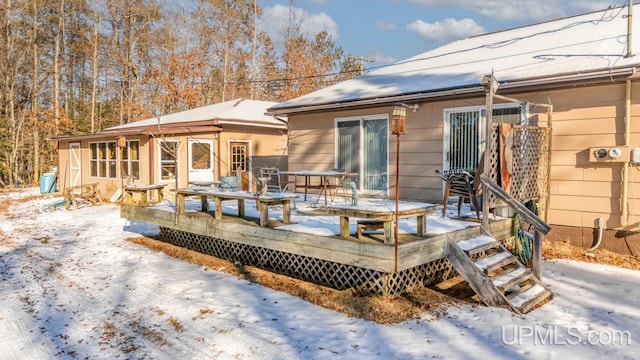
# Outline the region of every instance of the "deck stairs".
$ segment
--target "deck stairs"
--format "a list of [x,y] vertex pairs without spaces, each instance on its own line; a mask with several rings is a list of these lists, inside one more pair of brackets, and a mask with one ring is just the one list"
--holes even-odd
[[447,239],[447,258],[459,274],[468,282],[470,286],[487,306],[494,306],[507,308],[517,313],[527,313],[553,294],[533,275],[532,271],[519,262],[517,258],[496,239],[488,235],[480,235],[480,236],[456,242],[451,239]]

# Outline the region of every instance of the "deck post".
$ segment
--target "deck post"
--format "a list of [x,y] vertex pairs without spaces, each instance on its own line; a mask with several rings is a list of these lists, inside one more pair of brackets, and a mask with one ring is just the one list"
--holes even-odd
[[[245,210],[244,203],[244,199],[238,199],[238,216],[242,218],[246,217],[245,216]],[[256,202],[261,205],[262,203],[259,201]],[[222,212],[221,213],[222,215]]]
[[532,253],[532,270],[533,274],[538,280],[542,281],[541,272],[542,250],[542,237],[539,231],[534,231],[534,237]]
[[205,195],[201,195],[201,211],[206,212],[208,211],[208,207],[207,196]]
[[262,227],[266,226],[268,219],[268,206],[264,203],[260,201],[257,201],[260,217],[260,218],[259,222],[261,227]]
[[290,222],[291,202],[290,200],[285,200],[283,203],[283,221],[285,224],[289,224]]
[[221,220],[222,218],[222,199],[218,197],[214,197],[215,206],[215,210],[214,217],[216,220]]
[[176,212],[178,214],[183,214],[185,211],[185,197],[183,194],[177,193],[176,196],[177,209]]
[[349,229],[349,217],[347,216],[340,216],[340,222],[339,226],[340,230],[340,236],[343,238],[349,238],[350,234]]
[[416,234],[421,237],[426,236],[426,230],[427,226],[426,215],[420,215],[418,216],[417,217],[417,230]]

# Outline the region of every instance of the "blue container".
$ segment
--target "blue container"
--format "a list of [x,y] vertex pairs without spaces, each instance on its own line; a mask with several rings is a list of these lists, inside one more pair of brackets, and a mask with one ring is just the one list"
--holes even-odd
[[54,173],[43,173],[40,178],[40,190],[41,194],[57,192],[57,183],[56,178]]

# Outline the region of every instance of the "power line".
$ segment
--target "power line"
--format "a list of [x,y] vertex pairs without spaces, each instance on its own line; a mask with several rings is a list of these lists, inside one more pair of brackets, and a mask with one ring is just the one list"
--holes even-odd
[[[509,46],[522,40],[529,39],[534,37],[559,32],[577,26],[589,23],[597,25],[603,22],[608,22],[613,20],[618,17],[624,8],[624,6],[617,6],[619,0],[610,7],[604,11],[600,19],[574,22],[559,28],[539,32],[493,43],[479,45],[474,47],[429,56],[413,58],[391,64],[387,64],[370,67],[368,71],[381,69],[416,62],[435,59],[453,55],[461,54],[485,48],[490,49],[494,49]],[[224,82],[218,81],[212,82],[218,84],[229,84],[233,85],[252,84],[271,84],[276,87],[286,87],[286,82],[309,79],[324,78],[350,74],[357,72],[361,75],[358,79],[365,79],[383,76],[395,75],[407,72],[403,71],[394,72],[377,75],[368,75],[364,73],[364,62],[374,62],[374,59],[366,58],[362,56],[356,56],[348,55],[346,60],[355,60],[360,62],[360,66],[358,70],[346,70],[322,74],[309,75],[261,80],[252,80],[228,81]],[[190,82],[190,84],[195,85],[211,84],[211,82]],[[335,78],[320,81],[320,83],[327,83],[336,82]],[[412,69],[411,72],[420,71],[428,68],[424,68]],[[609,14],[607,11],[617,9],[617,12]],[[442,67],[454,66],[457,64],[447,64]],[[151,85],[156,83],[146,82]]]

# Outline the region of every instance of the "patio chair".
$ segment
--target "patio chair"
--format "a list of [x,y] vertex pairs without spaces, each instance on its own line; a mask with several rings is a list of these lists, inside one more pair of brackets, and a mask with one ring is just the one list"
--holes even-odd
[[281,180],[281,176],[278,168],[272,167],[264,167],[260,169],[260,178],[269,178],[267,185],[267,191],[272,192],[277,192],[281,193],[289,190],[289,185],[294,184],[294,181],[285,181],[284,186]]
[[[329,189],[330,191],[331,201],[333,202],[336,196],[338,196],[338,192],[340,192],[345,202],[347,202],[349,197],[346,179],[345,175],[340,176],[335,176],[335,183],[330,185]],[[331,170],[333,171],[340,172],[344,172],[344,169],[339,169],[335,168]]]
[[458,217],[460,217],[462,203],[465,201],[469,201],[476,213],[478,220],[480,220],[480,204],[477,195],[477,190],[474,186],[475,171],[471,170],[459,170],[442,172],[437,169],[434,171],[445,182],[445,186],[443,202],[442,217],[445,217],[446,213],[446,206],[449,196],[458,196]]

